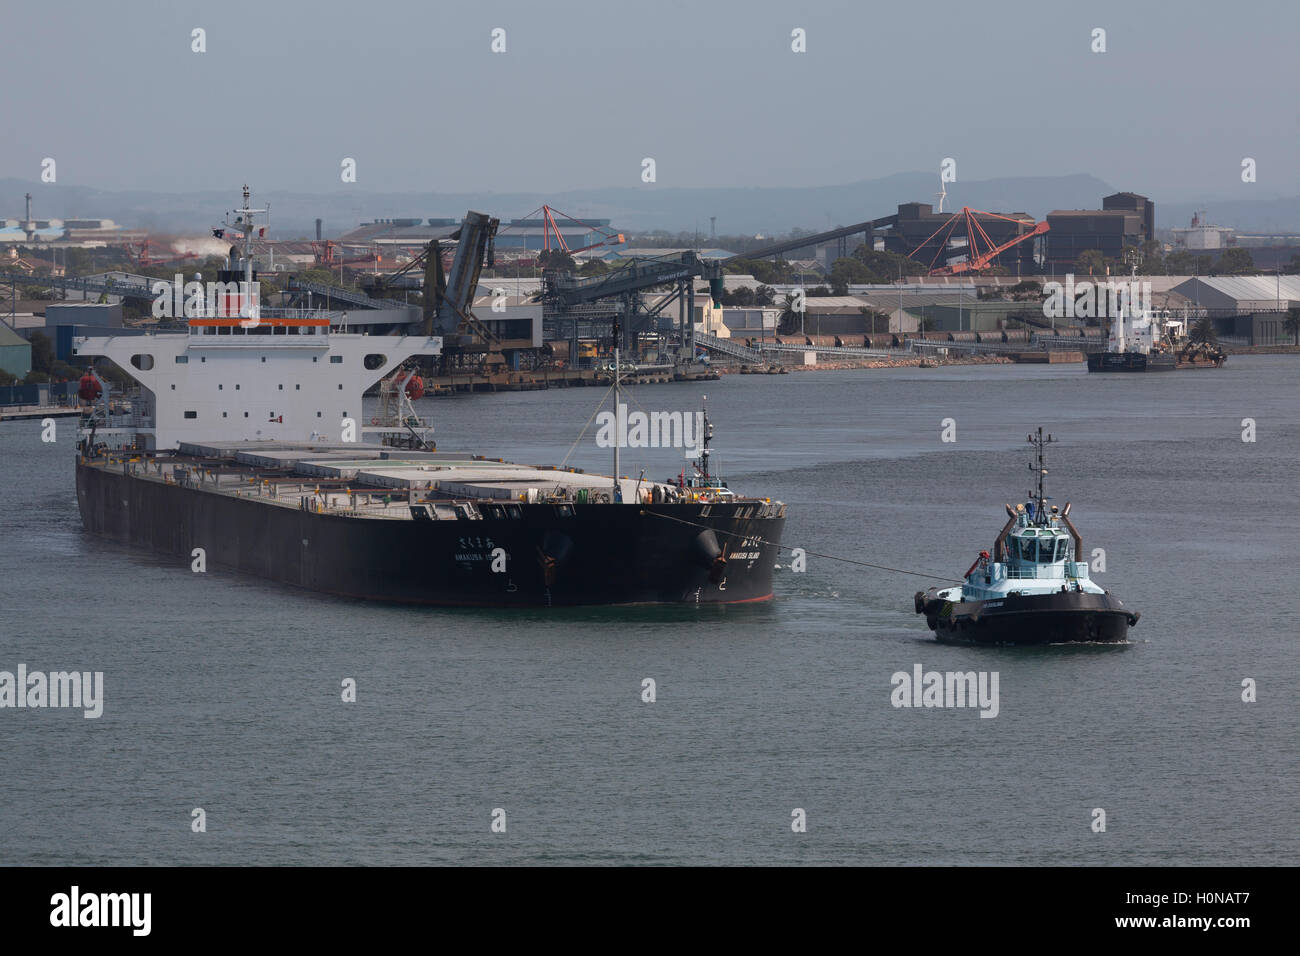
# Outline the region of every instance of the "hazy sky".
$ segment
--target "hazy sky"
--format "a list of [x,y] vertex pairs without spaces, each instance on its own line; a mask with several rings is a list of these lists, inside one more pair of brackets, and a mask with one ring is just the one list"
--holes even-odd
[[[959,179],[1086,173],[1162,199],[1259,198],[1300,193],[1300,71],[1295,46],[1300,30],[1300,3],[1290,2],[914,2],[784,2],[492,0],[456,3],[397,0],[286,2],[121,2],[8,3],[0,17],[0,175],[37,180],[43,157],[56,158],[58,181],[112,189],[211,189],[246,180],[262,190],[546,191],[640,184],[643,157],[655,158],[658,186],[824,186],[937,167],[946,156],[956,159]],[[357,160],[357,184],[340,182],[343,157]],[[1258,183],[1241,183],[1242,158],[1256,159]],[[206,29],[206,53],[191,52],[191,30]],[[1090,52],[1095,27],[1105,28],[1107,53]],[[506,53],[491,53],[492,29],[505,29]],[[791,52],[794,28],[806,30],[807,53]]]

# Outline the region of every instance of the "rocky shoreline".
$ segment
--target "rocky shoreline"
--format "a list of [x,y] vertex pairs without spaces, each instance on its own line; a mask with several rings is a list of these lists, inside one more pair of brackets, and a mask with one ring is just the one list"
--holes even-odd
[[[936,356],[877,359],[840,360],[819,362],[815,365],[787,365],[779,367],[791,372],[807,372],[875,368],[932,367],[956,365],[980,365],[1015,364],[1011,358],[1000,355],[970,355],[957,357]],[[721,375],[732,374],[742,374],[740,365],[722,366],[714,365],[713,370]],[[749,374],[780,374],[757,368]]]

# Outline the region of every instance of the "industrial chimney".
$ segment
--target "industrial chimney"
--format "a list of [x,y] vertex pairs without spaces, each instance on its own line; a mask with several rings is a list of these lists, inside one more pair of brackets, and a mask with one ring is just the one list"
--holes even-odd
[[317,241],[321,240],[322,236],[322,219],[317,217],[315,221],[316,239]]

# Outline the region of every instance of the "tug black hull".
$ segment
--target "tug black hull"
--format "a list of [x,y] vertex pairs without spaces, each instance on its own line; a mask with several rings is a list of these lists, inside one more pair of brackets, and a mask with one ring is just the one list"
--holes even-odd
[[89,532],[191,563],[194,548],[203,548],[207,570],[235,570],[270,581],[353,598],[415,604],[490,607],[645,604],[730,604],[768,600],[772,595],[772,576],[784,523],[783,510],[751,502],[723,503],[523,505],[518,516],[472,520],[398,520],[313,512],[152,480],[79,463],[76,474],[78,500],[84,526]]
[[1114,595],[1072,591],[1037,595],[1017,595],[995,600],[971,602],[948,602],[937,596],[935,589],[916,594],[916,612],[923,614],[938,640],[950,643],[1024,645],[1071,643],[1119,643],[1127,640],[1129,628],[1137,623],[1140,613],[1128,610]]

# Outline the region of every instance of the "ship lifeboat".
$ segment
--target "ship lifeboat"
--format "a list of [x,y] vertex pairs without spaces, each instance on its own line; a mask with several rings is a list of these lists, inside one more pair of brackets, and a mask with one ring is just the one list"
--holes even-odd
[[92,403],[101,397],[102,393],[102,388],[98,380],[89,371],[79,379],[79,386],[78,393],[81,400],[88,403]]
[[405,391],[408,398],[413,401],[421,398],[425,392],[425,384],[421,376],[413,375],[405,385]]

